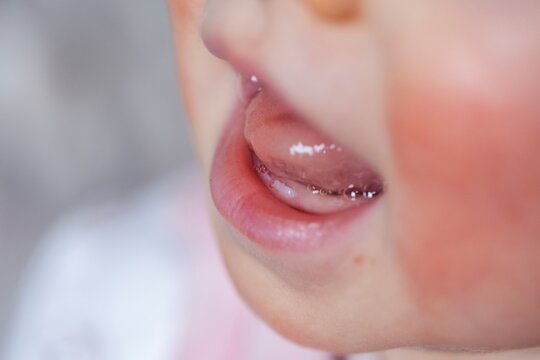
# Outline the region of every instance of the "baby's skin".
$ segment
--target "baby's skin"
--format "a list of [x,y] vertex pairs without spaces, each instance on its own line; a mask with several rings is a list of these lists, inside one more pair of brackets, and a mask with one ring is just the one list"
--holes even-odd
[[381,351],[389,359],[540,358],[540,296],[540,89],[540,2],[533,0],[170,0],[183,94],[196,145],[212,197],[211,208],[222,254],[238,291],[255,312],[279,332],[300,344],[341,354]]

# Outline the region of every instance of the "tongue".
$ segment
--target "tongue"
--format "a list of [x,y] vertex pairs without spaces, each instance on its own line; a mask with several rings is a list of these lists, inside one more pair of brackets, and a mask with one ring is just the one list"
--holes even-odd
[[264,165],[273,173],[281,177],[309,185],[313,185],[331,191],[338,191],[354,186],[358,188],[369,188],[380,187],[381,180],[366,163],[319,132],[290,111],[285,105],[274,96],[263,90],[256,95],[248,106],[244,134],[252,150]]

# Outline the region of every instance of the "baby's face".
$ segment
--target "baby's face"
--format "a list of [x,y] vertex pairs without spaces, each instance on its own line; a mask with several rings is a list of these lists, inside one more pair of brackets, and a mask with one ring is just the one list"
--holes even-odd
[[[540,65],[540,2],[533,0],[378,0],[358,2],[355,15],[340,20],[313,10],[318,1],[265,0],[171,0],[183,90],[197,146],[212,191],[217,235],[230,273],[244,299],[274,328],[297,342],[337,352],[350,353],[409,345],[453,349],[492,349],[540,346]],[[256,75],[261,83],[238,90],[237,74]],[[334,147],[322,156],[321,144]]]

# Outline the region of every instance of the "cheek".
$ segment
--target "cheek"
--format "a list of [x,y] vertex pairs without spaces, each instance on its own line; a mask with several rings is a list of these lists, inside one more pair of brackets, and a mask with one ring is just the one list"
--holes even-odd
[[[495,89],[481,86],[463,86],[450,77],[446,78],[439,73],[403,78],[395,82],[389,127],[393,149],[395,186],[392,190],[391,215],[398,256],[415,294],[424,307],[437,299],[459,305],[461,311],[468,311],[479,316],[507,314],[527,306],[529,310],[535,310],[540,300],[540,269],[537,265],[540,260],[540,169],[537,165],[540,152],[540,111],[532,87]],[[505,76],[500,76],[501,84],[505,84]]]

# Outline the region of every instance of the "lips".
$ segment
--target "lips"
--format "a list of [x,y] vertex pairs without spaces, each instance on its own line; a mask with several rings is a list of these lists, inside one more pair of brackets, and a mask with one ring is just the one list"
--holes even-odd
[[248,100],[239,102],[224,130],[216,151],[211,172],[210,184],[212,196],[217,209],[231,225],[253,242],[267,249],[291,251],[308,251],[320,248],[342,237],[338,234],[347,230],[349,225],[365,217],[382,192],[382,182],[366,163],[313,128],[269,91],[251,91]]

